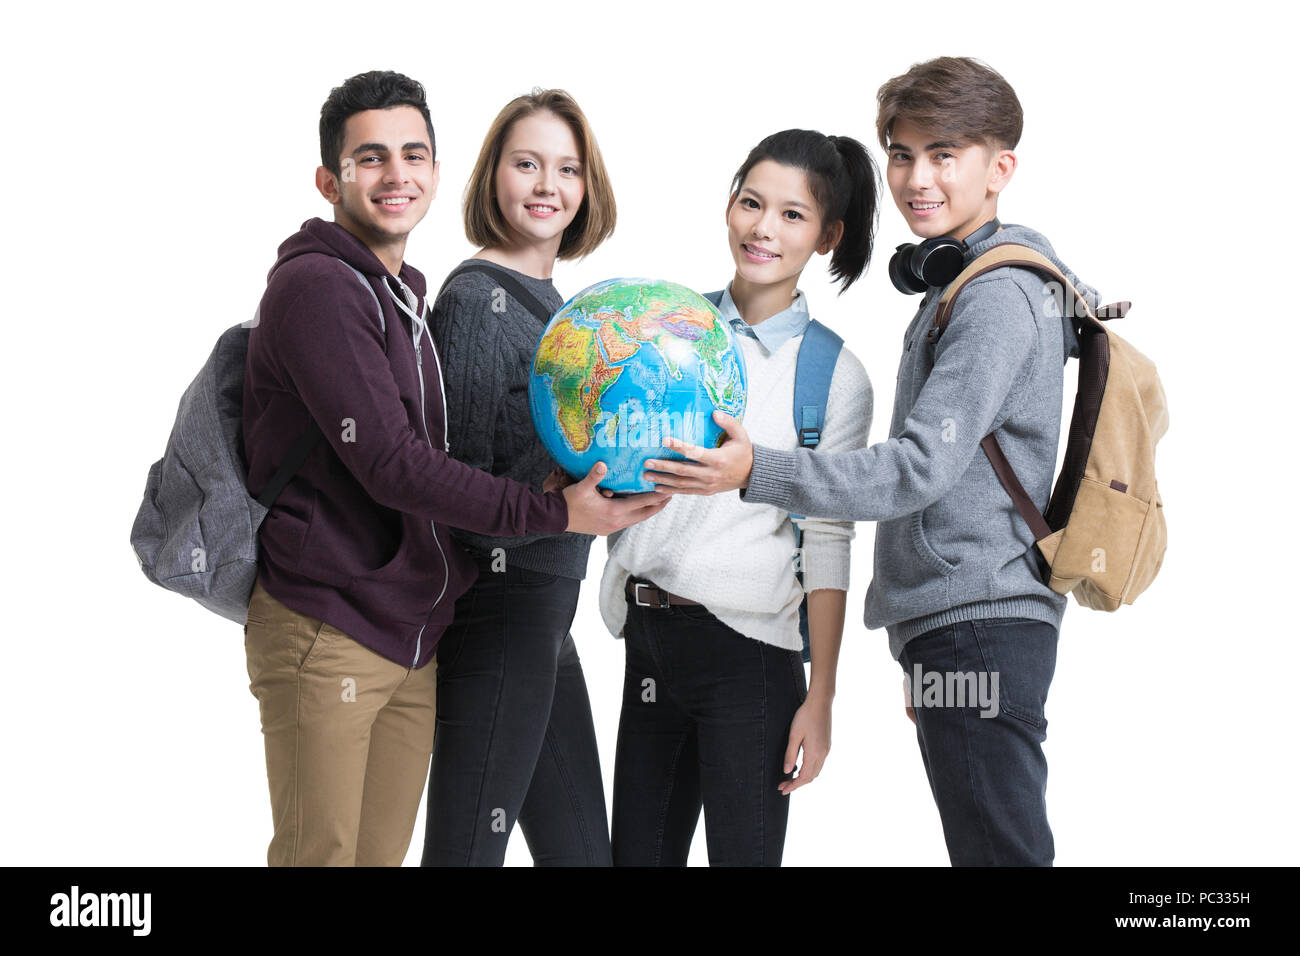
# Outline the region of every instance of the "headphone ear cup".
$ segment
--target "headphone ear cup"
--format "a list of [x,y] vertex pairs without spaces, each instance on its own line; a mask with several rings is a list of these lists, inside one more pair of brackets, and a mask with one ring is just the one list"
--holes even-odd
[[915,243],[903,243],[898,246],[889,263],[888,270],[891,282],[898,291],[907,294],[917,294],[925,292],[928,288],[912,268],[918,247]]
[[926,288],[947,286],[962,270],[966,246],[958,240],[943,237],[923,242],[913,255],[911,271]]

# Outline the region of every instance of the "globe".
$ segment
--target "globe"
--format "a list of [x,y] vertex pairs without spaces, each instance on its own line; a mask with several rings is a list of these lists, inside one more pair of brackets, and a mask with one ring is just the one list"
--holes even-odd
[[591,285],[566,302],[550,321],[538,342],[529,382],[530,407],[536,432],[555,461],[576,479],[584,478],[598,460],[608,467],[600,486],[618,493],[653,491],[653,484],[642,479],[648,458],[680,459],[685,457],[662,446],[667,436],[705,447],[717,447],[725,433],[711,417],[716,409],[742,419],[747,395],[745,366],[730,327],[707,299],[686,287],[668,281],[620,277]]

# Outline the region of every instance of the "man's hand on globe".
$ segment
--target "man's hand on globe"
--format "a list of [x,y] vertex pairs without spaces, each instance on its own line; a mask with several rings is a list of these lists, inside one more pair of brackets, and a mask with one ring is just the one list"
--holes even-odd
[[568,507],[569,523],[566,531],[586,534],[607,535],[644,520],[659,512],[671,499],[672,493],[663,489],[614,499],[611,492],[597,487],[607,470],[604,462],[597,462],[582,481],[569,485],[561,490]]
[[726,431],[726,438],[717,449],[707,449],[669,437],[663,440],[664,446],[686,456],[690,461],[652,459],[647,461],[645,479],[655,484],[656,488],[682,494],[712,495],[748,487],[753,464],[753,446],[745,429],[736,419],[720,411],[714,411],[713,420]]

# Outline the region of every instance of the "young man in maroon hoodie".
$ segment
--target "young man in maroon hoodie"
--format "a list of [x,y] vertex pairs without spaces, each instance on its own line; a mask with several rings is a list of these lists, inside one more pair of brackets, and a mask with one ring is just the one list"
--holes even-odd
[[249,341],[242,424],[250,494],[256,497],[313,420],[324,434],[260,528],[259,571],[244,630],[250,687],[260,704],[274,825],[267,861],[272,865],[401,865],[408,847],[429,763],[435,724],[435,648],[459,598],[475,579],[477,567],[448,536],[447,525],[495,536],[575,532],[606,534],[656,513],[669,498],[657,493],[611,501],[596,489],[604,466],[567,488],[539,490],[465,466],[448,456],[440,363],[426,329],[425,277],[403,260],[406,237],[427,211],[439,181],[433,130],[422,85],[398,73],[376,71],[355,76],[330,93],[320,118],[321,159],[315,185],[334,210],[333,223],[313,218],[280,246]]

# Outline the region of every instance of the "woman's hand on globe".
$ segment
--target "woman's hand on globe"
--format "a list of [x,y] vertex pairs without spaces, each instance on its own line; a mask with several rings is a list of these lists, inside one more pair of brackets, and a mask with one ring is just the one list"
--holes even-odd
[[707,449],[669,437],[663,440],[664,446],[686,456],[690,461],[654,459],[646,461],[645,479],[655,484],[656,488],[684,494],[712,495],[747,487],[753,464],[753,446],[746,431],[736,419],[720,411],[714,411],[714,421],[726,431],[726,438],[717,449]]
[[548,476],[544,481],[542,487],[542,491],[547,493],[552,492],[557,492],[570,485],[575,481],[564,469],[557,466]]
[[671,500],[672,492],[660,490],[614,499],[611,491],[597,487],[607,471],[604,462],[597,462],[582,481],[563,488],[562,492],[568,508],[569,522],[566,531],[586,534],[607,535],[644,520],[659,512]]

